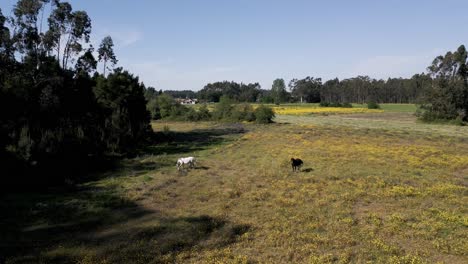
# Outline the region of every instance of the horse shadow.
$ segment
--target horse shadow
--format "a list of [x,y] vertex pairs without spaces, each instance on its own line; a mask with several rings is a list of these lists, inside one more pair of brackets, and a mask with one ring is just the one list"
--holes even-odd
[[308,172],[307,173],[314,171],[314,169],[312,168],[306,168],[300,171],[304,172]]

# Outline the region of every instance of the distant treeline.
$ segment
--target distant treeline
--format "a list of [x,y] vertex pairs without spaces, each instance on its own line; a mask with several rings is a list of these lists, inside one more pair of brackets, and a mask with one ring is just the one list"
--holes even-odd
[[176,90],[166,90],[163,92],[175,98],[197,98],[197,94],[195,91],[187,90],[178,91]]
[[[412,103],[420,105],[419,112],[421,118],[428,121],[435,120],[451,120],[468,121],[468,71],[467,52],[463,44],[457,50],[437,57],[427,69],[427,73],[416,74],[410,78],[390,78],[386,80],[376,80],[364,75],[342,80],[334,79],[323,82],[321,78],[307,77],[300,79],[294,79],[289,82],[287,90],[284,79],[275,79],[270,90],[262,89],[258,83],[252,83],[246,84],[226,81],[207,84],[204,88],[195,93],[182,92],[183,97],[198,98],[202,102],[219,102],[221,97],[226,97],[236,102],[283,103],[294,102],[317,103],[324,105],[350,105],[350,103],[367,103],[372,105],[378,103]],[[169,94],[179,98],[179,95],[172,90]]]
[[[5,187],[7,182],[15,181],[23,185],[32,184],[46,184],[74,179],[113,155],[124,155],[132,152],[148,136],[150,116],[146,109],[145,88],[138,78],[120,68],[105,74],[117,61],[113,49],[112,37],[104,38],[96,53],[94,49],[89,43],[91,31],[91,20],[85,11],[74,11],[69,3],[57,1],[19,0],[9,18],[5,17],[0,10],[0,157],[3,172],[0,184]],[[103,66],[101,74],[96,71],[99,61]]]
[[258,83],[248,84],[224,81],[207,84],[204,88],[197,92],[188,90],[182,91],[162,91],[176,98],[197,98],[205,102],[218,102],[222,96],[226,96],[237,102],[281,103],[293,102],[316,103],[320,102],[337,103],[365,103],[371,100],[380,103],[417,103],[428,91],[432,84],[432,79],[429,74],[417,74],[410,78],[390,78],[386,80],[379,80],[373,79],[367,76],[358,76],[354,78],[339,80],[338,78],[327,81],[323,83],[321,78],[307,77],[300,79],[294,79],[289,82],[287,89],[283,79],[276,79],[270,90],[262,89]]

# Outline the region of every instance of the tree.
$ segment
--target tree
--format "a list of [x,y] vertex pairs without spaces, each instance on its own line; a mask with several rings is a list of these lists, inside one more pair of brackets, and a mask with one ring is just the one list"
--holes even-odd
[[196,92],[189,90],[184,90],[180,91],[176,90],[165,90],[164,93],[168,94],[175,98],[184,98],[182,99],[189,98],[195,98],[196,96]]
[[110,74],[107,78],[99,77],[94,91],[98,102],[104,110],[106,114],[105,127],[105,140],[108,147],[112,152],[126,151],[130,149],[132,145],[141,140],[148,133],[149,125],[150,115],[146,108],[147,101],[144,96],[144,86],[139,81],[139,79],[121,68],[117,68],[114,72]]
[[2,10],[0,8],[0,60],[4,61],[5,60],[9,60],[13,58],[13,51],[12,42],[9,29],[6,25],[6,20],[7,18],[2,14]]
[[227,96],[222,96],[218,104],[217,103],[213,112],[213,118],[217,120],[226,120],[230,118],[231,117],[232,109],[233,109],[232,104],[232,100]]
[[113,50],[113,46],[114,46],[112,38],[110,36],[106,36],[102,41],[98,50],[98,55],[99,53],[98,59],[99,61],[103,61],[104,65],[103,66],[103,75],[105,76],[106,72],[106,68],[107,62],[109,62],[114,66],[119,61],[117,60]]
[[225,81],[212,83],[207,84],[203,89],[198,92],[198,99],[205,100],[211,102],[219,102],[222,96],[226,96],[235,101],[242,102],[255,102],[258,98],[261,93],[261,88],[259,83],[251,83],[247,84],[232,82]]
[[11,20],[14,28],[14,33],[13,37],[15,46],[20,53],[36,58],[39,56],[39,49],[41,41],[40,34],[38,26],[38,15],[42,7],[44,2],[39,0],[19,0],[14,7],[13,12],[14,16]]
[[78,73],[83,73],[90,74],[95,71],[97,66],[97,62],[93,54],[94,49],[91,46],[77,61],[77,62],[75,66],[75,71]]
[[275,105],[276,104],[278,104],[286,102],[288,94],[286,90],[286,86],[284,80],[282,79],[275,79],[273,82],[271,92],[271,96],[273,97]]
[[[170,116],[171,115],[171,111],[173,107],[176,103],[173,97],[168,94],[163,93],[156,98],[156,106],[159,111],[159,114],[161,118],[165,118]],[[157,113],[157,110],[155,110],[155,113]]]
[[320,102],[320,92],[322,84],[321,78],[308,77],[298,80],[299,79],[294,79],[290,81],[289,86],[291,90],[292,97],[298,98],[301,103],[305,101],[305,102],[312,103]]
[[[5,186],[5,180],[17,179],[34,185],[39,183],[46,184],[84,175],[90,166],[110,153],[124,154],[133,151],[146,136],[149,128],[149,116],[144,95],[145,86],[135,76],[119,68],[107,77],[97,74],[91,75],[96,69],[97,62],[93,55],[93,46],[85,47],[89,40],[91,29],[91,20],[84,11],[73,11],[70,4],[56,0],[18,0],[12,12],[12,17],[5,17],[0,9],[0,161],[6,171],[19,173],[22,177],[11,176],[1,178],[0,186]],[[104,46],[101,59],[116,61],[112,51],[112,46],[108,40]],[[48,20],[49,26],[46,32],[42,32],[42,21],[48,2],[51,7]]]
[[463,44],[454,52],[448,52],[443,56],[437,56],[428,68],[429,73],[433,79],[432,87],[424,99],[424,102],[421,106],[425,111],[422,118],[427,120],[440,119],[453,119],[468,120],[468,60],[467,62],[468,54]]

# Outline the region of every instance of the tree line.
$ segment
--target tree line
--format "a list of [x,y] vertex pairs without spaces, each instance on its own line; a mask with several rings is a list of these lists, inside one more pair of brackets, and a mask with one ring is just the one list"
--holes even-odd
[[312,77],[308,76],[302,79],[292,79],[286,87],[284,79],[279,78],[274,80],[270,90],[262,89],[258,83],[250,84],[245,84],[227,81],[211,83],[207,84],[204,88],[197,92],[193,92],[189,93],[185,91],[178,93],[171,91],[163,91],[177,98],[197,98],[207,102],[219,102],[220,96],[226,96],[235,101],[242,102],[283,103],[291,103],[295,102],[312,103],[326,102],[329,103],[365,103],[371,100],[380,103],[418,103],[421,98],[428,92],[432,85],[432,79],[430,74],[417,74],[410,78],[390,78],[386,80],[379,80],[373,79],[368,76],[359,76],[352,78],[340,80],[337,78],[323,82],[321,78]]
[[385,80],[377,80],[364,75],[341,80],[337,78],[323,82],[321,78],[312,77],[308,76],[302,79],[291,79],[287,88],[284,79],[279,78],[273,81],[271,89],[265,90],[257,83],[246,84],[226,81],[207,84],[204,88],[194,94],[189,95],[206,102],[219,102],[221,97],[225,96],[236,102],[285,103],[299,102],[304,103],[320,103],[324,106],[351,106],[351,103],[356,103],[374,105],[378,103],[408,103],[420,105],[418,113],[422,119],[427,121],[436,120],[451,120],[456,119],[461,122],[468,121],[468,69],[467,52],[465,46],[461,45],[456,51],[447,53],[436,57],[428,68],[426,73],[415,74],[410,78],[389,78]]
[[[19,0],[13,8],[11,17],[6,17],[0,9],[0,157],[3,171],[8,171],[10,175],[3,174],[0,185],[13,180],[24,183],[36,184],[67,180],[75,180],[74,177],[102,162],[104,158],[113,155],[124,155],[133,152],[136,146],[148,137],[150,116],[146,108],[145,87],[136,76],[121,68],[111,70],[117,62],[113,49],[113,42],[110,36],[103,39],[96,53],[90,41],[92,27],[90,18],[85,11],[74,11],[70,3],[57,0]],[[102,63],[102,72],[97,71],[98,62]],[[16,173],[23,177],[13,177]]]

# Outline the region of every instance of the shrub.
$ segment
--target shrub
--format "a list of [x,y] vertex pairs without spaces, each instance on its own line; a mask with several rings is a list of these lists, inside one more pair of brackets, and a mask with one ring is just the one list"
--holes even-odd
[[255,116],[253,107],[249,104],[245,103],[244,104],[240,104],[233,108],[231,114],[231,119],[234,121],[249,121],[247,122],[255,121],[256,117]]
[[156,120],[161,118],[161,115],[159,106],[156,98],[152,98],[152,99],[148,101],[147,105],[147,109],[150,113],[150,115],[151,119]]
[[342,104],[342,107],[345,108],[352,108],[353,107],[351,103],[347,102],[346,102]]
[[256,122],[259,123],[264,124],[273,122],[272,121],[272,120],[275,116],[273,109],[269,107],[262,105],[256,109],[254,113],[255,113]]
[[367,108],[370,109],[380,109],[380,105],[374,101],[369,101],[367,104]]
[[416,116],[422,121],[427,123],[446,124],[456,125],[463,126],[467,125],[463,118],[463,115],[460,115],[453,119],[448,118],[444,115],[437,112],[433,111],[418,109],[416,112]]
[[323,107],[339,107],[348,108],[352,108],[352,104],[348,102],[341,103],[339,102],[320,102],[320,106]]
[[274,103],[274,99],[270,96],[263,96],[262,98],[261,96],[260,102],[263,104],[269,104]]
[[213,112],[213,118],[216,120],[226,120],[230,118],[231,116],[232,106],[232,102],[230,98],[226,96],[222,96],[220,99],[219,103],[215,106],[215,108]]
[[199,121],[200,119],[200,117],[199,112],[198,112],[194,109],[190,107],[186,107],[186,111],[184,115],[184,119],[187,121]]
[[171,119],[177,120],[178,119],[184,119],[185,116],[189,110],[187,107],[178,103],[176,103],[172,105],[170,110],[169,117]]
[[319,107],[329,107],[330,103],[328,102],[321,101],[319,105],[321,106]]
[[210,113],[208,108],[206,104],[204,104],[199,108],[198,112],[199,118],[199,120],[207,120],[211,119],[211,113]]

